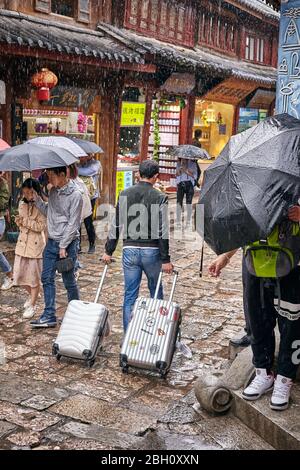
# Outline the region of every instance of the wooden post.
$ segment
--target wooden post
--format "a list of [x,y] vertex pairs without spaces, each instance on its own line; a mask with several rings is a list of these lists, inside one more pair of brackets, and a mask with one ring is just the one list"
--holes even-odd
[[119,76],[118,81],[110,81],[111,87],[107,88],[107,93],[101,97],[100,130],[100,144],[105,153],[101,155],[101,161],[103,169],[103,185],[101,197],[101,203],[108,203],[115,204],[116,179],[117,161],[119,142],[120,124],[121,114],[122,86],[120,86],[120,81],[123,83],[121,78]]
[[187,105],[181,110],[180,117],[180,121],[179,144],[181,145],[185,144],[189,144],[192,142],[193,132],[193,126],[195,110],[195,105],[196,99],[194,95],[189,95],[187,99]]

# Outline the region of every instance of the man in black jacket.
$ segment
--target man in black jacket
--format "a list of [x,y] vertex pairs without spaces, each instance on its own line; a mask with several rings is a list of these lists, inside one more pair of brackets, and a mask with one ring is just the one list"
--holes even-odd
[[[138,296],[143,271],[146,275],[151,296],[153,299],[156,286],[161,269],[167,273],[172,273],[174,267],[170,261],[169,248],[168,213],[168,201],[167,196],[153,188],[159,173],[159,167],[157,163],[151,160],[146,160],[139,165],[140,180],[137,184],[127,189],[121,193],[117,204],[115,217],[110,230],[105,247],[105,253],[102,258],[104,262],[109,263],[118,243],[121,230],[123,231],[123,264],[125,287],[123,310],[123,320],[124,332],[127,329],[134,304]],[[162,285],[160,286],[158,298],[163,299]]]

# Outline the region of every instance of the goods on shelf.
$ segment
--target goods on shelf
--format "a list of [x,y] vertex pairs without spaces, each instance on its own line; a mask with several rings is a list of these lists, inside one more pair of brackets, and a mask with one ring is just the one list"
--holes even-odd
[[[167,152],[171,147],[179,144],[180,114],[180,107],[175,104],[165,104],[159,106],[159,120],[158,118],[159,128],[160,144],[158,154],[158,161],[160,168],[160,179],[166,189],[175,190],[176,186],[176,169],[177,159],[167,154]],[[151,132],[149,140],[148,157],[153,158],[154,140],[154,136],[153,132],[154,128],[154,122],[151,118],[150,131]]]
[[72,135],[84,139],[94,141],[95,139],[95,133],[94,116],[92,115],[87,116],[80,112],[70,112],[61,110],[47,109],[23,109],[23,119],[27,124],[28,139],[38,136],[51,134],[62,135]]

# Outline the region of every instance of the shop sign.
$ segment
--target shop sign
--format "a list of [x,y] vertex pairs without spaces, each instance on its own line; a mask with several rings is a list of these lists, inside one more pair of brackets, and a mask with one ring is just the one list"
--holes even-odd
[[83,89],[75,87],[58,86],[52,90],[49,105],[56,107],[77,108],[81,108],[84,112],[88,112],[88,110],[92,104],[97,94],[97,90],[93,89]]
[[264,109],[241,108],[240,108],[240,114],[239,119],[238,132],[241,132],[250,128],[257,124],[266,118],[268,114],[268,111]]
[[196,85],[195,75],[188,73],[172,73],[171,75],[161,87],[161,90],[168,93],[179,94],[190,94],[194,89]]
[[133,171],[117,171],[116,184],[116,201],[117,201],[121,192],[126,189],[132,186],[133,184]]
[[122,102],[122,103],[121,126],[126,127],[143,127],[145,119],[146,105],[145,103],[127,102]]
[[276,113],[288,113],[300,119],[300,0],[281,1],[280,32],[279,39],[278,75],[277,88]]

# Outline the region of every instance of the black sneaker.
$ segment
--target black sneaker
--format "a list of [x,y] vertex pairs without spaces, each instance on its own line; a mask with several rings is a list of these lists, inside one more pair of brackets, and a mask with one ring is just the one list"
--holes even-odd
[[88,254],[94,254],[95,252],[95,245],[90,245],[88,252]]
[[51,319],[45,319],[41,318],[37,320],[31,321],[30,324],[32,328],[53,328],[57,326],[57,322],[55,317]]
[[244,335],[244,336],[238,339],[234,339],[230,340],[230,344],[234,346],[235,347],[246,347],[250,346],[251,342],[250,340],[250,336],[246,335]]

